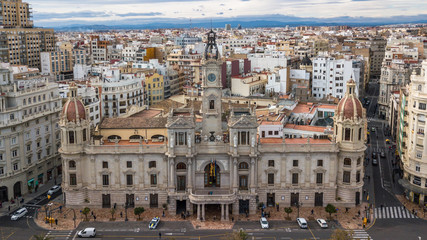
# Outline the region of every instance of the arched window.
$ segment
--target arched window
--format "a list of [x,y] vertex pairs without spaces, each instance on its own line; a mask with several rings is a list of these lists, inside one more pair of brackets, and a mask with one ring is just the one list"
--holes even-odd
[[186,164],[182,162],[180,162],[181,163],[178,163],[176,168],[178,169],[176,170],[185,170],[186,168]]
[[75,138],[74,131],[68,131],[69,142],[70,144],[74,144],[75,142]]
[[121,140],[121,137],[117,135],[112,135],[108,137],[108,140],[114,142],[116,140]]
[[143,140],[143,136],[139,135],[133,135],[129,137],[130,142],[139,142],[141,139],[141,141]]
[[248,169],[249,167],[248,163],[244,162],[241,162],[239,165],[239,169]]
[[351,132],[350,128],[345,128],[345,130],[344,135],[345,133],[344,140],[346,141],[350,141],[351,137]]
[[69,169],[75,169],[76,167],[76,162],[72,160],[73,161],[69,161]]
[[344,161],[344,166],[351,166],[351,159],[349,158],[345,158]]

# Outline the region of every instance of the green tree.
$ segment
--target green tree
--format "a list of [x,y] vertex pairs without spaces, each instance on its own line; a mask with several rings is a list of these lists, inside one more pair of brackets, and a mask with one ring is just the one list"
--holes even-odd
[[325,211],[328,213],[329,213],[331,219],[331,216],[332,214],[337,212],[336,209],[336,207],[334,205],[330,204],[329,204],[325,207]]
[[287,214],[287,218],[289,218],[289,214],[293,212],[292,208],[290,207],[285,207],[284,210]]
[[53,240],[53,238],[48,236],[38,235],[33,235],[33,238],[31,239],[38,240]]
[[116,211],[114,208],[111,208],[110,212],[112,217],[111,219],[113,220],[114,219],[114,215]]
[[336,229],[331,236],[330,240],[352,240],[353,238],[353,231],[346,231],[342,229]]
[[248,234],[242,229],[238,230],[240,231],[233,231],[233,232],[226,235],[223,239],[228,240],[247,240],[248,238]]
[[142,207],[138,207],[134,208],[134,214],[137,215],[138,215],[138,220],[140,220],[140,215],[146,210]]
[[86,207],[82,210],[82,214],[86,215],[85,216],[86,221],[88,221],[88,216],[87,215],[89,214],[90,210],[90,208]]

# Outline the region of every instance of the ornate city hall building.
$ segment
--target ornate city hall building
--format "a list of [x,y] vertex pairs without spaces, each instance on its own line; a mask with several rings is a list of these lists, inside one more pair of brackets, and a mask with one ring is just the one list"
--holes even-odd
[[324,206],[329,203],[349,207],[361,203],[364,171],[363,163],[366,137],[366,113],[354,92],[356,88],[354,81],[348,81],[346,95],[339,103],[335,112],[333,129],[327,138],[259,138],[257,118],[252,107],[231,107],[224,109],[222,92],[221,71],[222,62],[218,54],[215,32],[210,31],[203,61],[203,95],[200,109],[194,109],[191,104],[183,107],[173,108],[166,114],[150,115],[146,113],[138,113],[124,118],[105,118],[91,134],[90,123],[82,103],[76,96],[75,87],[70,88],[71,94],[63,110],[60,122],[62,138],[61,152],[64,172],[63,179],[64,198],[67,206],[76,207],[88,206],[109,208],[115,205],[141,206],[156,208],[166,204],[170,213],[190,212],[202,220],[208,212],[214,212],[225,221],[229,216],[241,213],[255,213],[259,204],[284,207],[293,205],[314,206]]

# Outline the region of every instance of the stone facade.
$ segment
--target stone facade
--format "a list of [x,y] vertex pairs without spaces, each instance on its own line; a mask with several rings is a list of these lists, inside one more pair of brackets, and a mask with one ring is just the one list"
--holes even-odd
[[[155,141],[148,139],[132,142],[120,136],[120,129],[117,129],[117,137],[93,135],[90,141],[71,144],[64,142],[61,150],[65,172],[63,186],[67,206],[111,207],[116,204],[121,205],[152,207],[160,207],[166,204],[170,213],[190,212],[203,220],[207,212],[221,212],[221,220],[227,220],[232,214],[247,213],[253,214],[261,203],[270,207],[278,204],[282,206],[298,205],[311,206],[324,206],[329,203],[341,206],[352,206],[360,202],[363,183],[363,166],[365,135],[355,135],[350,138],[341,138],[334,135],[329,139],[312,139],[308,138],[288,139],[275,138],[273,139],[259,138],[257,132],[258,122],[253,108],[231,108],[230,112],[224,112],[221,107],[222,87],[220,70],[221,62],[218,58],[215,40],[215,33],[209,32],[209,40],[203,65],[203,97],[201,111],[190,108],[173,109],[168,113],[166,127],[168,135]],[[350,118],[344,117],[339,111],[348,113],[349,109],[337,110],[335,122],[336,134],[347,131],[341,128],[349,129],[356,134],[359,128],[366,128],[366,114],[360,115],[355,114]],[[358,101],[354,94],[354,81],[346,86],[353,89],[346,96]],[[90,122],[80,121],[75,127],[85,128]],[[63,129],[70,125],[64,120],[61,124]],[[126,129],[134,127],[129,125],[122,128]],[[142,125],[147,120],[140,119]],[[360,174],[358,180],[355,174]]]

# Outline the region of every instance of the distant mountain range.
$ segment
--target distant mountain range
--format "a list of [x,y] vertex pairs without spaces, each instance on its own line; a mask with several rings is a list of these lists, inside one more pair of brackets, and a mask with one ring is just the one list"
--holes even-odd
[[[232,18],[220,18],[212,19],[212,24],[210,19],[191,19],[191,24],[189,19],[153,18],[147,19],[125,20],[113,22],[79,22],[78,24],[66,25],[60,25],[56,23],[44,24],[44,27],[52,27],[57,31],[88,31],[119,30],[142,29],[177,28],[201,27],[206,28],[214,27],[215,28],[222,28],[226,24],[230,24],[235,29],[239,23],[243,28],[268,27],[272,27],[299,26],[303,25],[310,26],[334,26],[338,25],[361,26],[373,26],[399,24],[404,24],[427,23],[427,14],[412,16],[398,16],[378,18],[368,17],[352,17],[316,18],[303,18],[299,17],[275,14],[276,15],[252,16],[244,16]],[[34,21],[37,23],[36,16]]]

